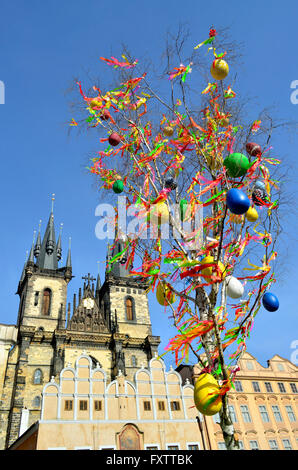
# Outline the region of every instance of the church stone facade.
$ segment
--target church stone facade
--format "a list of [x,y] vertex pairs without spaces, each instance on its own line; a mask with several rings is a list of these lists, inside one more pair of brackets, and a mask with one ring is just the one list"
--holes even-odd
[[[84,352],[92,360],[94,367],[99,367],[105,370],[108,382],[112,381],[121,373],[128,380],[132,380],[139,367],[147,367],[157,350],[161,338],[152,335],[152,331],[146,291],[148,286],[142,278],[130,278],[125,259],[121,258],[106,272],[103,284],[98,274],[97,279],[89,275],[82,277],[84,282],[78,293],[74,295],[72,308],[67,302],[68,286],[73,276],[72,271],[71,252],[69,247],[65,266],[61,267],[59,263],[62,257],[61,233],[57,241],[55,236],[54,217],[52,209],[43,238],[39,232],[24,266],[17,290],[20,300],[16,326],[0,324],[0,449],[6,449],[15,441],[24,430],[24,421],[28,427],[41,418],[42,392],[45,384],[58,377],[64,368],[74,364],[78,356]],[[120,240],[108,252],[107,261],[124,249]]]

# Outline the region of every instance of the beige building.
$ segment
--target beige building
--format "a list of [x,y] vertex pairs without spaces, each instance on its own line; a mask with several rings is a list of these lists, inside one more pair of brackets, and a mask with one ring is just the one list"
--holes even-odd
[[[241,448],[247,450],[259,449],[264,450],[298,450],[298,367],[288,360],[276,355],[268,362],[268,366],[264,367],[250,354],[246,352],[240,361],[240,370],[237,374],[235,382],[235,388],[228,393],[230,410]],[[219,415],[205,418],[207,427],[206,432],[208,441],[212,449],[217,450],[225,449],[224,441],[219,423]],[[194,366],[194,379],[198,375],[199,369]]]
[[44,387],[41,417],[37,425],[33,425],[12,445],[11,449],[62,450],[88,449],[93,450],[111,449],[120,450],[154,450],[174,450],[202,449],[202,442],[196,418],[198,414],[193,402],[193,386],[187,380],[184,386],[180,374],[172,369],[166,372],[164,362],[157,356],[151,359],[147,368],[143,366],[136,371],[133,381],[127,380],[120,371],[115,380],[109,382],[106,372],[98,366],[93,366],[91,358],[83,353],[76,360],[74,366],[70,365],[62,370],[57,383],[54,378]]
[[[127,380],[121,371],[113,382],[108,381],[106,372],[98,366],[94,366],[90,357],[82,353],[73,364],[61,370],[59,380],[53,379],[44,386],[41,419],[27,430],[25,420],[23,432],[18,439],[9,449],[14,450],[38,449],[49,450],[75,450],[79,449],[98,450],[224,450],[225,446],[220,427],[218,414],[211,417],[202,416],[194,407],[193,396],[193,386],[187,376],[192,369],[187,366],[180,367],[178,372],[174,370],[166,371],[163,360],[156,356],[150,360],[148,367],[141,366],[135,374],[133,380]],[[297,367],[289,361],[276,355],[268,363],[268,367],[261,366],[252,355],[246,352],[241,360],[241,370],[238,372],[234,390],[229,393],[230,410],[241,449],[246,450],[297,450],[298,430],[298,417],[297,408],[298,386]],[[194,382],[200,370],[195,366],[192,371]],[[22,416],[26,418],[26,409]]]

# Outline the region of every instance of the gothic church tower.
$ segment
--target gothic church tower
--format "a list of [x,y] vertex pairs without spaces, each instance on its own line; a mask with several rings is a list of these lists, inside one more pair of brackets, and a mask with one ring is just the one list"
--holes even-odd
[[[73,305],[67,304],[68,285],[72,278],[72,269],[71,252],[69,247],[65,266],[59,266],[62,255],[61,232],[56,242],[53,206],[43,238],[39,232],[36,241],[32,245],[28,259],[25,264],[17,290],[20,300],[16,327],[17,337],[15,344],[9,351],[3,374],[2,393],[0,405],[0,450],[8,447],[30,426],[40,418],[43,385],[53,378],[58,381],[61,370],[68,365],[73,366],[78,356],[85,352],[91,357],[94,365],[99,364],[106,371],[108,380],[113,380],[120,372],[133,382],[134,374],[141,365],[147,366],[157,350],[161,338],[153,336],[146,292],[147,286],[145,280],[130,277],[123,258],[112,265],[112,269],[106,271],[103,284],[98,274],[96,279],[89,274],[81,278],[85,281],[77,294],[73,295]],[[123,250],[123,243],[119,240],[107,254],[108,260]]]

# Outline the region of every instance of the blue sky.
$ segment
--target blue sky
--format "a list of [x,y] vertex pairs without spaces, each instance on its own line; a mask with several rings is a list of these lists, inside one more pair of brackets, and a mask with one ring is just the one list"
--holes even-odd
[[[295,0],[282,2],[274,0],[267,2],[212,1],[191,0],[164,2],[153,0],[149,2],[135,1],[120,2],[64,0],[45,2],[29,0],[17,0],[1,4],[0,57],[0,79],[5,85],[5,104],[0,105],[1,201],[1,261],[0,282],[1,294],[0,323],[14,324],[17,318],[18,298],[15,293],[27,251],[31,246],[33,230],[37,228],[41,218],[43,230],[48,219],[52,193],[56,194],[55,211],[56,232],[63,221],[63,244],[65,261],[68,236],[72,236],[72,254],[74,278],[69,287],[69,301],[82,283],[81,277],[87,273],[97,274],[97,261],[105,260],[106,242],[100,242],[95,236],[97,195],[90,176],[84,169],[88,156],[97,150],[95,139],[91,135],[70,133],[68,123],[73,116],[68,105],[73,97],[66,93],[76,77],[91,85],[89,77],[104,76],[108,67],[99,62],[99,56],[119,56],[122,42],[127,45],[136,58],[151,57],[153,61],[159,61],[167,30],[177,28],[179,22],[186,23],[191,32],[190,43],[193,47],[206,38],[211,24],[218,28],[229,26],[231,36],[235,41],[244,43],[243,64],[237,71],[236,93],[255,97],[256,114],[265,107],[275,106],[275,115],[286,121],[298,121],[298,105],[292,105],[290,84],[298,79],[297,56],[297,27],[298,5]],[[296,273],[298,257],[296,248],[297,238],[297,224],[293,206],[285,209],[284,228],[287,235],[284,239],[285,248],[292,247],[290,256],[282,250],[281,255],[287,267],[273,289],[280,299],[280,308],[275,314],[262,310],[256,319],[252,337],[248,343],[248,349],[264,366],[267,359],[277,354],[290,359],[292,352],[291,343],[298,338]],[[298,136],[281,129],[273,141],[275,153],[291,168],[290,192],[296,194]],[[164,347],[172,331],[166,314],[160,309],[151,295],[153,334],[162,336]],[[104,263],[100,263],[102,276]]]

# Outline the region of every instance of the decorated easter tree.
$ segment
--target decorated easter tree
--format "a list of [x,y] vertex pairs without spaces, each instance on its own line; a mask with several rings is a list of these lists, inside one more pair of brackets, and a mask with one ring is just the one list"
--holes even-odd
[[[125,196],[126,214],[134,216],[134,224],[125,227],[121,226],[119,209],[111,223],[117,228],[115,242],[122,235],[124,250],[108,260],[108,270],[116,262],[122,262],[134,277],[147,283],[149,291],[153,292],[171,322],[176,328],[176,334],[170,340],[165,353],[174,353],[176,364],[195,360],[202,368],[194,389],[194,403],[202,415],[220,414],[220,424],[227,449],[237,449],[238,445],[228,407],[228,395],[237,374],[239,360],[246,348],[246,342],[251,333],[256,314],[263,309],[274,312],[278,307],[278,298],[269,290],[275,281],[272,265],[276,257],[274,249],[278,188],[271,175],[280,162],[271,156],[270,139],[271,133],[258,116],[243,120],[236,105],[238,93],[232,81],[228,53],[217,44],[217,31],[212,27],[206,40],[194,47],[190,60],[167,70],[167,75],[158,92],[150,82],[148,74],[135,59],[123,54],[120,60],[113,57],[100,59],[108,66],[112,66],[119,79],[118,85],[108,92],[95,86],[88,92],[79,81],[78,85],[82,98],[83,119],[72,119],[71,126],[86,125],[98,133],[98,153],[91,159],[90,172],[94,174],[100,191],[110,200]],[[195,82],[196,72],[199,80],[208,77],[199,92]],[[204,60],[209,61],[208,68],[201,66]],[[192,92],[193,107],[188,100]]]

